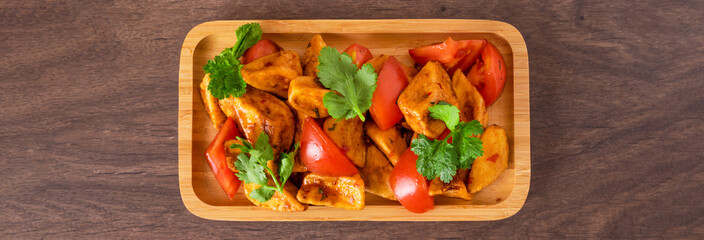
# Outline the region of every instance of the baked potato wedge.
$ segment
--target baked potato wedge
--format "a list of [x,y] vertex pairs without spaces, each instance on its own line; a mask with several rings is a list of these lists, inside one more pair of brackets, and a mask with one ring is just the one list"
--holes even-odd
[[219,101],[220,107],[227,116],[233,118],[237,124],[240,131],[246,138],[250,142],[255,142],[262,131],[264,131],[269,135],[271,147],[273,147],[275,156],[279,156],[280,153],[290,148],[294,137],[295,129],[295,117],[288,106],[281,100],[269,93],[255,88],[247,87],[246,93],[239,98],[231,97],[226,98]]
[[386,156],[391,163],[395,166],[403,152],[408,148],[408,146],[405,140],[401,135],[399,131],[396,127],[392,127],[384,131],[379,128],[374,121],[366,121],[364,124],[364,128],[367,135]]
[[363,122],[357,117],[345,120],[337,120],[329,117],[324,121],[323,130],[326,134],[345,154],[357,167],[363,167],[365,163],[366,153],[366,147],[364,141],[364,131]]
[[[271,199],[263,203],[257,200],[250,197],[250,193],[255,190],[262,186],[255,183],[248,183],[244,184],[244,192],[247,199],[255,205],[261,207],[278,211],[286,212],[290,212],[303,211],[307,209],[307,206],[298,201],[294,193],[298,192],[298,188],[289,181],[284,184],[284,193],[277,191],[275,193]],[[274,185],[273,181],[270,177],[268,185],[272,186]]]
[[453,178],[449,183],[445,183],[440,180],[440,178],[436,178],[431,181],[429,185],[429,193],[431,196],[440,195],[468,200],[472,199],[473,195],[469,193],[466,186],[464,182],[468,175],[468,169],[459,169],[456,174]]
[[300,189],[297,194],[297,198],[301,203],[330,206],[350,210],[360,210],[364,208],[365,204],[365,186],[363,181],[359,174],[349,177],[337,177],[325,176],[313,173],[309,173],[304,179]]
[[391,200],[396,200],[395,196],[390,183],[390,175],[393,169],[393,167],[383,153],[374,145],[370,145],[367,149],[365,165],[360,170],[360,175],[364,181],[366,191],[375,195]]
[[218,103],[218,99],[212,95],[210,91],[207,88],[210,82],[209,74],[205,74],[205,75],[201,82],[199,86],[200,90],[200,95],[206,111],[213,125],[216,129],[220,129],[222,125],[226,119],[225,115],[220,108]]
[[303,60],[303,76],[311,76],[317,78],[317,66],[319,65],[318,58],[319,54],[323,47],[327,46],[323,40],[321,35],[317,34],[312,37],[304,54]]
[[[304,123],[304,121],[308,116],[300,112],[296,111],[297,122],[296,123],[296,131],[294,135],[294,144],[297,143],[301,144],[299,143],[301,142],[302,130]],[[300,151],[298,151],[294,157],[294,163],[292,172],[307,172],[307,167],[302,163],[300,155]]]
[[450,77],[439,62],[429,61],[421,70],[409,84],[405,90],[400,95],[397,102],[401,111],[404,116],[406,121],[414,131],[424,135],[430,138],[436,138],[442,134],[446,127],[444,122],[430,117],[428,108],[442,101],[446,102],[457,107],[457,100],[452,88]]
[[470,193],[475,193],[481,190],[485,187],[489,185],[500,176],[507,167],[508,161],[509,148],[507,135],[504,129],[496,125],[492,125],[485,129],[485,130],[481,137],[481,141],[483,142],[483,147],[484,155],[474,160],[469,176],[467,185],[469,189]]
[[452,80],[452,87],[458,101],[458,108],[460,111],[460,121],[464,122],[468,122],[472,120],[476,120],[480,122],[484,128],[488,123],[488,114],[484,100],[482,96],[476,88],[471,83],[467,77],[458,69],[453,75]]
[[246,83],[251,86],[258,89],[269,92],[281,98],[286,98],[288,93],[289,84],[291,80],[303,74],[299,56],[294,52],[289,50],[285,50],[264,56],[244,65],[241,69],[241,74]]
[[291,80],[288,92],[288,102],[292,108],[303,114],[317,118],[323,118],[329,116],[327,109],[323,103],[323,99],[324,95],[332,91],[323,87],[320,83],[318,83],[315,77],[307,76],[300,76]]

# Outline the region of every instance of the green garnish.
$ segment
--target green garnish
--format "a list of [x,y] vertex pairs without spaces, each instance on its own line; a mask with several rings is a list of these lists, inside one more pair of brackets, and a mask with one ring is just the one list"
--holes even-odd
[[[438,139],[432,140],[421,134],[418,138],[413,140],[411,146],[411,150],[418,156],[417,165],[417,171],[429,180],[439,177],[441,181],[448,183],[452,180],[458,169],[470,169],[472,164],[475,159],[483,154],[483,148],[481,140],[477,136],[483,133],[482,125],[476,120],[467,123],[459,121],[459,111],[456,107],[445,102],[439,102],[438,105],[429,106],[430,116],[436,119],[443,121],[451,132],[445,139],[439,140]],[[448,138],[452,138],[452,143],[447,142]]]
[[[238,140],[242,141],[242,144],[232,144],[229,148],[239,148],[242,152],[237,157],[237,161],[235,161],[235,166],[239,172],[235,174],[239,179],[245,183],[255,183],[261,186],[250,193],[250,197],[257,200],[262,203],[270,200],[276,191],[283,192],[283,186],[291,175],[293,167],[293,159],[300,145],[296,144],[293,151],[288,153],[281,153],[278,174],[275,175],[271,169],[267,165],[267,161],[274,159],[273,149],[269,142],[269,136],[263,131],[258,138],[256,143],[253,147],[249,142],[237,136]],[[267,174],[272,177],[275,186],[269,186]]]
[[208,88],[212,95],[219,99],[223,99],[231,96],[240,97],[246,92],[246,83],[241,75],[240,69],[243,67],[238,59],[243,55],[246,50],[258,42],[261,38],[262,31],[259,23],[248,23],[239,27],[236,31],[237,41],[233,47],[224,50],[212,60],[208,60],[207,64],[203,66],[204,72],[210,74],[210,81]]
[[364,64],[361,69],[358,69],[350,56],[345,53],[339,53],[335,48],[329,47],[324,47],[320,52],[318,58],[319,62],[317,75],[323,86],[333,91],[326,94],[323,98],[324,106],[328,109],[328,113],[335,119],[350,119],[357,116],[363,121],[365,120],[364,114],[370,107],[373,93],[376,88],[377,76],[371,64]]

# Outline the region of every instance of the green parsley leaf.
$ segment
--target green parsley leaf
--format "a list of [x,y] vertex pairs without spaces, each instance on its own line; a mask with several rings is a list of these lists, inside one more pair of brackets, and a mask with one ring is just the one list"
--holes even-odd
[[247,84],[243,79],[240,72],[242,65],[238,59],[243,55],[246,50],[258,42],[261,38],[262,31],[259,23],[249,23],[241,26],[236,30],[237,41],[233,47],[225,49],[217,56],[213,60],[209,60],[207,64],[203,66],[204,72],[209,74],[210,80],[208,88],[212,95],[219,99],[222,99],[230,96],[241,97],[246,91]]
[[323,86],[334,91],[326,94],[323,98],[324,106],[328,109],[328,113],[335,119],[350,119],[357,116],[363,121],[365,120],[364,114],[370,107],[373,93],[376,88],[377,76],[371,64],[364,64],[360,70],[353,63],[352,58],[345,53],[340,53],[335,48],[329,47],[324,47],[320,52],[318,70],[318,77]]
[[446,102],[442,101],[435,105],[428,108],[428,109],[432,118],[444,121],[448,129],[454,131],[456,126],[459,122],[460,119],[459,114],[459,109],[456,107]]
[[263,185],[262,187],[258,188],[251,192],[249,196],[253,199],[257,200],[261,203],[263,203],[271,199],[275,193],[277,189],[269,186]]
[[[257,141],[254,146],[244,139],[237,137],[236,139],[242,141],[242,144],[232,144],[229,148],[239,148],[242,152],[237,157],[237,161],[234,162],[235,166],[239,172],[236,175],[240,180],[246,183],[255,183],[262,186],[250,193],[250,197],[263,203],[271,199],[276,191],[283,192],[283,186],[291,175],[293,167],[293,158],[298,150],[298,144],[295,145],[293,151],[288,153],[282,153],[280,157],[280,164],[277,178],[273,171],[268,167],[267,162],[274,159],[273,149],[269,142],[269,137],[263,130],[257,139]],[[269,178],[267,174],[272,177],[275,186],[268,186]]]
[[[456,107],[445,102],[440,102],[436,105],[429,107],[431,117],[444,121],[447,126],[452,132],[444,139],[438,139],[430,140],[426,136],[421,134],[418,138],[413,140],[411,144],[411,149],[418,157],[417,164],[417,171],[429,180],[439,177],[441,181],[448,183],[452,180],[458,169],[469,169],[474,160],[483,154],[483,148],[481,140],[477,137],[484,132],[482,126],[478,121],[474,120],[468,123],[459,121],[459,111]],[[452,137],[452,143],[447,142]]]

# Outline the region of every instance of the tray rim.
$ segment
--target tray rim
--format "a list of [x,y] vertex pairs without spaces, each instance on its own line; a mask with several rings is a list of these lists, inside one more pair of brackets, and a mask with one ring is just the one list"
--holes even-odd
[[[516,214],[523,207],[529,191],[531,174],[530,151],[530,133],[529,76],[527,49],[522,34],[513,26],[502,21],[461,19],[380,19],[360,20],[316,19],[314,20],[225,20],[205,22],[193,27],[185,37],[180,54],[179,75],[178,146],[179,189],[182,201],[187,209],[196,216],[207,219],[216,220],[247,221],[477,221],[505,219]],[[435,33],[471,32],[492,33],[504,38],[508,43],[513,52],[514,130],[514,170],[515,180],[511,195],[501,202],[493,205],[437,205],[434,210],[421,214],[413,214],[396,205],[368,206],[364,209],[391,211],[403,215],[388,218],[375,214],[365,216],[359,212],[341,210],[341,214],[334,216],[321,216],[315,217],[281,213],[253,206],[216,206],[205,203],[195,194],[192,183],[192,163],[193,101],[193,58],[195,49],[200,41],[224,28],[234,30],[237,26],[249,22],[259,22],[264,28],[268,25],[297,25],[297,32],[284,27],[273,33],[407,33],[412,32]],[[408,24],[435,24],[439,26],[430,29],[414,30],[392,27]],[[345,27],[334,29],[329,26],[345,23]],[[519,142],[515,137],[519,131],[523,137]],[[471,26],[472,31],[468,31],[466,26]],[[399,209],[409,213],[401,214]],[[300,26],[310,26],[302,30]],[[367,26],[377,27],[370,30]],[[317,28],[321,30],[312,31]]]

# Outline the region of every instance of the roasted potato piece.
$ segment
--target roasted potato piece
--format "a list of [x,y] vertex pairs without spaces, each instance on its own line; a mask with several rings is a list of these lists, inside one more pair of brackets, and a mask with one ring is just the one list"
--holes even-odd
[[295,129],[295,118],[290,109],[283,101],[268,93],[258,89],[248,87],[246,92],[243,96],[238,98],[232,97],[226,98],[219,101],[220,106],[226,116],[231,117],[235,120],[240,130],[249,142],[254,143],[262,131],[265,131],[269,136],[271,144],[274,150],[275,156],[279,156],[281,152],[289,149],[293,140]]
[[264,56],[244,65],[241,69],[241,74],[246,83],[255,88],[269,92],[281,98],[286,98],[288,93],[289,84],[291,80],[303,74],[299,56],[294,52],[289,50],[285,50],[270,55]]
[[206,74],[202,80],[200,86],[199,84],[201,98],[209,117],[211,120],[213,125],[216,129],[220,129],[226,118],[225,114],[223,113],[218,104],[218,99],[212,95],[210,91],[207,88],[210,81],[209,74]]
[[301,76],[296,78],[291,81],[288,92],[288,103],[300,113],[318,118],[323,118],[329,116],[327,109],[323,103],[323,96],[332,90],[324,88],[314,77],[306,76]]
[[337,120],[330,117],[325,120],[325,121],[322,127],[327,136],[335,143],[356,166],[363,167],[365,163],[366,151],[364,140],[364,132],[363,123],[358,117],[346,120]]
[[[255,183],[248,183],[244,184],[244,190],[246,198],[251,202],[257,206],[283,212],[291,212],[302,211],[306,210],[307,206],[299,202],[294,194],[298,192],[297,187],[290,182],[288,180],[284,185],[284,192],[282,193],[278,191],[273,195],[271,199],[263,203],[262,203],[255,199],[253,199],[249,196],[251,192],[261,187],[261,186]],[[273,180],[270,177],[269,181],[269,185],[274,186]]]
[[390,175],[393,167],[381,151],[375,145],[370,145],[367,149],[366,159],[364,167],[360,169],[360,174],[364,182],[366,191],[384,198],[391,200],[396,200],[395,196],[390,184]]
[[489,185],[500,176],[507,167],[509,150],[508,139],[504,129],[496,125],[492,125],[485,129],[485,130],[481,137],[481,141],[483,142],[483,147],[484,155],[474,160],[469,176],[467,185],[469,189],[470,193],[475,193],[481,190],[485,187]]
[[[381,69],[386,61],[390,56],[389,55],[381,54],[375,58],[371,59],[364,64],[369,63],[374,67],[376,73],[379,74],[381,70]],[[404,64],[401,64],[402,68],[408,77],[409,82],[411,81],[418,72],[418,70],[417,69],[413,67],[409,67]]]
[[450,197],[459,198],[466,200],[472,200],[472,195],[468,191],[464,181],[467,179],[469,169],[460,169],[449,183],[445,183],[440,180],[440,178],[436,178],[431,181],[429,185],[429,194],[432,196],[438,195],[442,195]]
[[297,199],[302,203],[317,205],[322,205],[336,207],[349,210],[360,210],[364,208],[365,202],[364,182],[359,174],[349,177],[335,177],[319,175],[314,173],[310,173],[305,177],[302,185],[297,195]]
[[[297,143],[301,144],[299,143],[301,142],[302,128],[304,124],[304,121],[308,116],[300,112],[296,112],[297,119],[296,126],[296,131],[294,137],[294,144]],[[292,172],[307,172],[307,168],[302,162],[300,156],[300,152],[299,150],[294,157],[294,163]]]
[[452,88],[450,78],[440,63],[433,61],[429,61],[414,78],[414,79],[400,95],[398,99],[398,104],[400,109],[404,115],[406,121],[414,131],[424,135],[430,138],[437,138],[446,128],[444,122],[430,117],[428,108],[441,101],[457,106],[457,100]]
[[323,47],[327,46],[323,40],[321,35],[317,34],[312,37],[312,38],[308,45],[307,49],[305,51],[303,59],[303,75],[308,76],[317,77],[317,67],[319,63],[318,61],[318,57]]
[[386,156],[393,165],[397,163],[400,157],[403,153],[408,147],[408,146],[405,140],[401,135],[398,129],[395,127],[390,128],[385,131],[383,131],[378,127],[374,121],[366,121],[364,125],[365,130],[367,135]]
[[483,97],[481,95],[478,91],[471,83],[467,77],[459,69],[453,74],[452,81],[452,87],[458,102],[458,108],[460,111],[460,120],[463,122],[468,122],[472,120],[478,120],[485,128],[488,123],[488,114]]
[[225,149],[226,157],[226,162],[230,170],[237,173],[238,171],[235,167],[234,163],[237,159],[237,157],[241,152],[241,150],[237,148],[230,148],[231,145],[234,144],[242,145],[242,141],[234,139],[231,139],[224,142],[223,147]]

